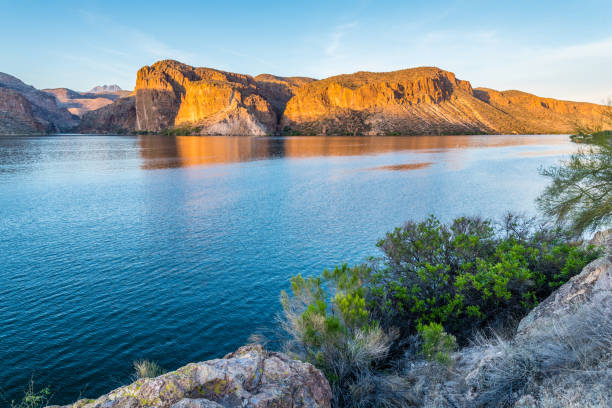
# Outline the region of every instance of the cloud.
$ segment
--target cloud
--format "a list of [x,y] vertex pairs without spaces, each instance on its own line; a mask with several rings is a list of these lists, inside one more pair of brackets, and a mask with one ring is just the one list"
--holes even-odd
[[324,53],[329,57],[339,57],[338,52],[342,45],[342,40],[350,30],[358,25],[357,21],[353,22],[339,25],[335,27],[330,36],[329,42],[324,48]]

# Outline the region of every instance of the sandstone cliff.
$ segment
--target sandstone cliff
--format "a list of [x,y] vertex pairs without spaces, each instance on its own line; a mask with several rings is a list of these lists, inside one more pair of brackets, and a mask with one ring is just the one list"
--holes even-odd
[[114,102],[119,98],[129,96],[130,92],[121,90],[115,91],[86,92],[77,92],[67,88],[56,88],[52,89],[43,89],[44,92],[54,95],[58,101],[60,106],[65,108],[74,115],[83,116],[86,112],[99,109]]
[[[484,88],[473,89],[468,81],[457,79],[453,73],[434,67],[423,67],[383,73],[361,72],[318,80],[300,77],[281,77],[265,74],[254,77],[207,68],[196,68],[171,60],[164,60],[138,70],[135,93],[136,119],[132,131],[156,132],[172,128],[184,129],[190,133],[227,135],[304,134],[343,135],[393,135],[551,133],[573,133],[577,126],[588,127],[612,126],[603,114],[611,108],[593,104],[555,100],[516,91],[500,92]],[[99,131],[114,127],[102,124]]]
[[266,352],[260,345],[245,346],[221,359],[189,364],[174,371],[155,378],[140,379],[132,384],[115,390],[94,400],[81,400],[64,408],[142,408],[146,407],[175,408],[330,408],[331,388],[322,373],[310,364],[291,359],[282,353]]
[[223,135],[238,134],[263,135],[276,132],[277,115],[270,103],[259,94],[256,82],[251,76],[231,73],[207,68],[195,68],[169,59],[140,69],[137,74],[136,89],[136,130],[158,131],[173,126],[187,126],[198,127],[201,134],[219,134]]
[[499,92],[483,89],[473,90],[469,82],[457,79],[453,73],[432,67],[422,67],[385,73],[360,72],[353,74],[332,77],[303,86],[288,103],[282,119],[283,128],[305,134],[433,134],[466,133],[567,133],[574,131],[573,125],[577,120],[587,124],[594,124],[601,121],[604,107],[592,104],[557,101],[515,91]]
[[0,133],[38,133],[66,131],[74,128],[78,123],[78,119],[64,108],[59,106],[55,97],[26,84],[11,75],[0,73],[0,88],[3,92],[0,96]]

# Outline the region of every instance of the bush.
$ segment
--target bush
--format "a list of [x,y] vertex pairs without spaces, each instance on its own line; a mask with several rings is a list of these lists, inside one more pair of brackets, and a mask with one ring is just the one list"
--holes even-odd
[[373,261],[374,271],[371,275],[368,305],[371,314],[385,327],[399,326],[402,336],[415,334],[419,325],[438,323],[464,343],[475,329],[504,325],[523,316],[557,287],[579,272],[587,263],[596,258],[597,252],[590,248],[585,249],[570,241],[568,233],[558,228],[551,228],[520,216],[508,215],[496,227],[492,221],[474,217],[460,217],[448,225],[443,224],[432,216],[420,223],[410,222],[401,228],[397,228],[377,244],[383,250],[383,256]]
[[337,407],[402,407],[411,405],[407,384],[391,371],[379,369],[386,363],[391,344],[398,334],[394,331],[385,332],[376,322],[372,321],[366,306],[367,282],[370,270],[367,266],[357,266],[350,268],[345,264],[330,271],[325,270],[322,277],[303,278],[299,275],[291,278],[291,296],[283,290],[281,297],[284,313],[283,326],[290,337],[285,346],[286,351],[298,358],[312,363],[323,371],[330,383],[333,393],[333,405]]
[[155,362],[147,360],[138,360],[133,363],[134,368],[134,372],[133,376],[134,380],[146,378],[152,378],[156,377],[165,373],[165,370]]
[[30,380],[27,388],[24,393],[24,396],[21,401],[11,401],[11,408],[41,408],[47,406],[49,402],[51,394],[49,387],[46,387],[40,390],[36,391],[34,385],[34,381]]
[[455,337],[445,332],[441,324],[431,322],[429,325],[423,325],[419,326],[418,330],[422,340],[421,353],[427,360],[436,362],[443,365],[449,365],[451,362],[451,358],[450,353],[456,350],[457,346]]

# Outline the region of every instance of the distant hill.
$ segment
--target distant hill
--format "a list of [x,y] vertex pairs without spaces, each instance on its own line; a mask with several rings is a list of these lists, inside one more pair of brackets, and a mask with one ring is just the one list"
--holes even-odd
[[96,94],[99,93],[112,93],[117,92],[122,90],[118,85],[115,84],[111,85],[106,85],[96,86],[87,92]]
[[67,109],[60,105],[55,97],[24,83],[17,78],[4,73],[0,73],[0,134],[17,134],[52,133],[73,130],[78,124],[78,118],[74,117]]
[[[208,68],[197,68],[171,60],[164,60],[138,70],[134,95],[135,111],[124,102],[115,109],[113,104],[96,118],[97,111],[91,112],[88,123],[104,129],[116,128],[117,118],[126,112],[134,116],[121,122],[122,130],[155,132],[173,128],[200,134],[247,135],[285,134],[304,135],[362,135],[458,134],[573,133],[577,125],[596,127],[604,124],[609,107],[588,103],[555,100],[517,91],[497,91],[485,88],[473,89],[470,82],[458,79],[454,73],[434,67],[421,67],[389,72],[360,72],[318,80],[298,77],[281,77],[264,74],[255,77]],[[106,118],[112,119],[113,123],[105,123]]]
[[91,92],[79,92],[66,88],[55,88],[53,89],[44,89],[43,91],[53,95],[57,98],[61,106],[66,107],[73,115],[81,116],[89,111],[96,110],[101,108],[124,96],[128,96],[131,91],[123,91],[123,90],[93,93]]

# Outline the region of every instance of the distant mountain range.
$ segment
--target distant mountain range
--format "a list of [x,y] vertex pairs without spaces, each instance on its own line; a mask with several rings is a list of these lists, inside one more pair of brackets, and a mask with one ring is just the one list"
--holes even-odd
[[[71,126],[75,131],[100,133],[159,132],[230,135],[261,135],[274,134],[297,135],[360,135],[562,133],[573,133],[577,127],[599,127],[612,125],[606,122],[611,107],[588,103],[565,101],[540,97],[519,91],[498,91],[486,88],[472,88],[470,82],[458,79],[453,73],[434,67],[423,67],[383,73],[360,72],[318,80],[302,77],[281,77],[263,73],[255,77],[208,68],[197,68],[172,60],[166,60],[141,68],[137,73],[135,92],[123,91],[116,85],[98,86],[86,94],[62,88],[39,91],[6,74],[0,76],[0,111],[0,133],[14,133],[28,128],[33,132],[51,132],[64,131]],[[46,111],[55,112],[49,116],[40,109],[41,99],[46,101]]]
[[113,93],[118,92],[123,90],[117,85],[115,84],[112,85],[106,85],[96,86],[90,90],[89,89],[89,93],[95,93],[93,94],[102,93]]

